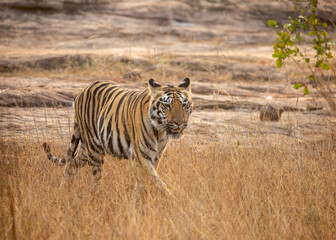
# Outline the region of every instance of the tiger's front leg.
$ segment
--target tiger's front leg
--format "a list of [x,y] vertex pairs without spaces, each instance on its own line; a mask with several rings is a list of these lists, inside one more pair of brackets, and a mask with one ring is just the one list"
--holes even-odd
[[158,175],[154,166],[153,162],[154,161],[141,156],[138,157],[142,167],[153,177],[155,184],[165,193],[170,195],[170,192],[166,185],[161,179]]
[[151,161],[145,160],[146,161],[146,165],[145,167],[148,172],[152,175],[156,184],[165,192],[169,193],[169,190],[166,185],[160,178],[157,173],[154,166]]

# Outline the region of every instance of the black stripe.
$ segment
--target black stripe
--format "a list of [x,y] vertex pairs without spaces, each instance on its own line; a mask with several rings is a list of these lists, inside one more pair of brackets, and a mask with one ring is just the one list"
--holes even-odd
[[98,91],[99,90],[110,84],[111,83],[102,83],[102,84],[96,87],[93,92],[93,94],[95,97]]
[[91,92],[88,90],[91,88],[88,88],[83,94],[87,95],[86,96],[86,100],[83,106],[84,110],[83,108],[82,111],[87,114],[84,114],[82,121],[84,125],[83,127],[86,127],[83,129],[87,134],[89,139],[88,140],[89,142],[87,143],[89,147],[97,152],[103,152],[103,148],[100,145],[96,144],[94,140],[93,139],[93,135],[91,131],[90,130],[91,128],[90,123],[91,115],[90,106]]
[[143,104],[143,105],[147,104],[150,100],[150,96],[148,96],[148,98]]
[[143,136],[146,147],[152,151],[156,152],[148,141],[146,137],[144,136]]
[[87,118],[87,114],[84,114],[88,112],[87,109],[89,108],[87,107],[88,101],[88,94],[86,90],[84,93],[83,91],[83,102],[81,111],[83,127],[83,129],[88,135],[88,130],[89,128],[87,124],[88,122]]
[[104,115],[107,115],[111,112],[111,108],[112,108],[114,102],[118,96],[122,93],[123,93],[123,90],[120,91],[114,96],[112,101],[109,105],[109,106],[105,111],[103,116],[105,117],[104,118],[108,117]]
[[105,149],[105,145],[106,143],[104,137],[104,132],[103,130],[100,134],[100,138],[104,149]]
[[130,110],[135,116],[135,111],[137,104],[138,100],[141,96],[143,93],[144,92],[139,93],[141,92],[137,92],[137,96],[134,97],[136,98],[132,98],[131,103],[131,104],[128,109],[128,113],[129,112],[129,108],[132,110]]
[[79,141],[81,139],[76,139],[75,142],[75,147],[73,153],[72,151],[72,156],[73,158],[78,147]]
[[100,129],[99,127],[99,132],[101,132],[104,126],[103,126],[105,118],[104,119],[104,115],[103,114],[100,118],[99,125]]
[[94,152],[101,153],[99,154],[103,153],[103,149],[99,144],[98,146],[92,138],[88,140],[90,141],[89,142],[88,144],[90,150],[91,148]]
[[[111,137],[110,135],[109,144],[109,148],[112,153],[117,154],[114,152],[113,141],[113,130],[111,128],[111,122],[109,122],[109,128],[106,130],[110,129]],[[109,135],[109,132],[108,133]]]
[[[129,121],[130,121],[128,113],[129,108],[130,104],[130,102],[133,96],[136,92],[131,92],[129,95],[127,102],[127,105],[124,105],[122,113],[122,122],[124,129],[125,134],[125,138],[127,145],[128,149],[130,146],[130,137],[128,131],[128,123],[126,126],[126,122]],[[127,109],[126,114],[125,111],[126,107]]]
[[124,148],[121,143],[121,139],[119,125],[119,112],[120,108],[122,105],[125,98],[128,94],[130,92],[124,92],[124,94],[120,99],[117,106],[115,113],[115,120],[117,133],[118,139],[118,145],[121,153],[127,156],[127,149],[124,149]]
[[[133,146],[133,152],[134,154],[133,159],[134,159],[139,163],[141,163],[139,156],[138,149],[136,146]],[[132,139],[133,143],[136,143],[135,133],[135,129],[133,126],[132,131],[133,132]],[[133,121],[132,119],[132,123],[133,125]]]
[[[109,83],[102,83],[94,89],[92,94],[95,100],[96,100],[94,103],[94,112],[93,117],[94,127],[96,128],[98,127],[98,123],[97,119],[99,116],[101,109],[101,92],[104,91],[104,90]],[[97,129],[95,129],[95,132],[98,137],[99,133],[99,128],[97,134]]]
[[140,154],[141,152],[142,157],[152,162],[152,159],[145,153],[140,149]]
[[[108,115],[108,111],[109,112],[112,105],[114,101],[115,100],[113,100],[109,107],[109,109],[105,108],[104,112],[103,113],[99,113],[100,117],[101,115],[100,123],[100,127],[102,127],[103,121],[104,121],[106,117],[105,115]],[[104,108],[106,100],[109,99],[110,99],[111,96],[107,97],[108,92],[106,92],[104,96],[102,97],[104,97],[103,102],[101,105],[101,111]],[[114,90],[110,95],[113,95],[118,89],[118,88]],[[112,91],[110,90],[115,88],[114,87],[111,88],[106,91]],[[118,94],[113,98],[115,98],[120,94]]]
[[124,92],[124,93],[123,97],[122,95],[118,103],[115,113],[115,122],[118,123],[119,115],[119,111],[121,106],[122,106],[124,99],[128,94],[128,92]]
[[98,85],[100,82],[101,81],[97,81],[87,87],[86,90],[87,91],[89,91],[93,89],[91,88],[95,88],[97,84]]
[[154,134],[157,140],[158,138],[158,131],[152,124],[152,127]]
[[91,122],[90,126],[91,125],[93,129],[93,132],[98,139],[98,135],[96,127],[96,114],[97,116],[96,110],[97,110],[95,105],[96,101],[95,99],[96,99],[94,95],[91,98],[92,103],[91,116]]
[[76,140],[77,139],[74,134],[73,136],[72,134],[71,144],[73,144]]
[[[144,122],[144,120],[142,108],[140,110],[142,124],[145,130],[145,134],[146,133],[149,138],[150,136],[150,135],[148,131]],[[140,105],[142,105],[143,99],[142,99],[140,103]]]
[[95,143],[94,139],[94,135],[91,131],[92,121],[91,117],[92,115],[92,110],[90,106],[91,101],[91,93],[89,90],[87,93],[87,99],[85,107],[86,113],[85,117],[86,115],[85,123],[86,127],[85,131],[88,133],[90,140],[90,144],[92,148],[96,150],[97,149],[101,151],[103,150],[103,148],[97,144]]
[[168,90],[163,92],[165,96],[166,95],[170,95],[176,91],[170,89]]
[[116,86],[114,86],[110,87],[105,93],[103,97],[102,95],[103,98],[102,107],[104,107],[107,100],[109,100],[116,91],[120,89]]
[[[122,90],[116,94],[113,98],[112,102],[109,104],[108,109],[106,109],[104,110],[106,111],[101,114],[100,125],[100,130],[102,129],[104,120],[108,117],[107,116],[110,112],[114,102],[119,95],[124,91]],[[106,131],[107,129],[107,134],[108,136],[111,131],[111,142],[109,143],[111,152],[114,153],[113,142],[113,131],[111,127],[111,123],[112,119],[108,121],[108,125]],[[116,89],[110,94],[112,94],[116,91],[120,89],[118,88]]]
[[[101,118],[100,119],[100,131],[103,126],[103,124],[104,120],[108,117],[107,116],[110,112],[112,107],[115,100],[119,95],[120,94],[123,92],[121,91],[117,93],[116,96],[115,95],[112,101],[109,105],[108,108],[105,109],[103,113],[100,114]],[[115,92],[114,90],[112,94]],[[116,90],[118,90],[117,88]],[[111,122],[110,120],[109,122]]]
[[132,107],[132,109],[134,116],[136,113],[136,109],[137,111],[138,104],[141,99],[143,99],[144,96],[143,96],[147,91],[148,90],[144,91],[136,97],[136,98]]

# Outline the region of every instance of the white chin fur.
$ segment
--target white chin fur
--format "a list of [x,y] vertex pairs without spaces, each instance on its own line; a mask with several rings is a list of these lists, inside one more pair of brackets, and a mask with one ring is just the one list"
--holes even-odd
[[177,134],[171,134],[167,135],[170,137],[168,138],[174,139],[178,139],[182,137],[184,135],[181,133]]

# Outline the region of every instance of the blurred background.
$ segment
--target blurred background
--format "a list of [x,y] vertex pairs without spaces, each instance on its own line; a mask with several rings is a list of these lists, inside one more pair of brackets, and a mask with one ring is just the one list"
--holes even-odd
[[[189,53],[227,51],[232,49],[245,47],[254,48],[264,45],[269,47],[274,38],[274,32],[267,25],[268,19],[274,19],[279,23],[288,21],[288,17],[299,15],[294,10],[294,1],[269,1],[265,0],[235,1],[208,1],[200,0],[178,1],[131,1],[123,0],[119,1],[111,0],[70,0],[66,1],[58,0],[51,1],[45,0],[7,1],[1,0],[1,45],[8,48],[15,47],[41,49],[75,50],[79,48],[123,52],[123,48],[134,47],[133,51],[152,52],[154,48],[159,53],[169,53],[184,52]],[[318,15],[323,22],[332,23],[329,30],[334,30],[336,18],[336,7],[334,1],[319,1]],[[307,6],[307,1],[297,4],[303,6]],[[83,40],[91,38],[88,42],[82,46]]]
[[[309,102],[318,100],[318,114],[330,115],[329,106],[319,91],[312,86],[310,96],[303,97],[302,91],[293,90],[294,84],[307,82],[308,72],[291,61],[286,62],[283,68],[278,69],[272,56],[276,33],[267,23],[270,19],[276,20],[280,26],[288,21],[288,16],[297,17],[300,13],[294,10],[295,5],[309,13],[309,2],[259,0],[261,1],[212,1],[196,0],[184,1],[70,0],[66,1],[58,0],[51,1],[43,0],[9,1],[1,0],[0,5],[0,105],[5,114],[1,124],[5,136],[13,136],[13,131],[20,135],[28,128],[23,125],[31,122],[31,128],[46,129],[37,121],[46,122],[37,108],[33,111],[25,107],[45,107],[51,111],[62,111],[58,107],[71,107],[73,97],[89,84],[97,80],[115,81],[131,89],[146,89],[148,79],[153,78],[162,83],[178,83],[188,76],[192,81],[196,108],[208,111],[217,108],[231,111],[234,117],[239,116],[251,125],[251,119],[259,119],[258,112],[266,103],[276,103],[288,111],[283,115],[296,112],[295,118],[301,119],[302,111],[306,111]],[[327,31],[331,37],[335,37],[336,5],[335,1],[319,1],[317,13],[320,21],[328,23]],[[312,55],[311,37],[303,31],[302,50]],[[51,114],[55,117],[60,116],[58,121],[64,121],[64,116],[69,116],[65,126],[72,121],[72,109],[63,114],[59,113]],[[212,123],[205,117],[207,113],[202,113],[194,120]],[[328,76],[328,80],[335,81],[334,67]],[[229,121],[232,116],[225,113],[221,118]],[[26,111],[23,115],[17,116],[19,111]],[[43,138],[44,134],[37,133],[38,138]],[[13,111],[14,116],[6,113]],[[30,119],[23,119],[33,114]],[[318,132],[321,127],[316,125]]]

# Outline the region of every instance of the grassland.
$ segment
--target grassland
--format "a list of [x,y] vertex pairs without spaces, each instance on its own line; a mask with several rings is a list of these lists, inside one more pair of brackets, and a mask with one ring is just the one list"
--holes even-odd
[[[47,161],[39,143],[31,143],[19,144],[1,139],[0,181],[1,185],[1,226],[0,233],[2,239],[197,239],[333,239],[336,233],[336,163],[336,133],[334,129],[320,141],[302,141],[284,136],[272,136],[268,135],[238,137],[234,135],[225,136],[232,140],[225,141],[219,136],[214,135],[210,141],[197,140],[192,135],[171,143],[160,165],[159,173],[171,189],[174,197],[166,197],[149,181],[145,193],[139,195],[135,185],[136,181],[128,162],[107,157],[102,181],[98,188],[93,188],[89,167],[84,167],[76,177],[74,183],[68,187],[58,188],[62,175],[62,169]],[[66,150],[66,144],[54,144],[53,148],[56,155],[61,156]]]
[[[60,188],[64,169],[48,161],[40,146],[43,141],[49,141],[56,156],[61,156],[65,153],[70,139],[73,111],[72,107],[39,107],[26,108],[18,107],[1,107],[0,168],[0,216],[0,239],[334,239],[336,232],[336,144],[335,117],[321,112],[285,112],[280,122],[270,123],[259,122],[258,111],[242,109],[227,111],[219,109],[196,109],[184,138],[170,143],[158,169],[159,174],[171,190],[174,197],[167,197],[158,190],[151,181],[147,180],[145,193],[139,193],[129,162],[107,157],[104,167],[103,178],[99,186],[94,189],[89,167],[84,167],[76,177],[72,185]],[[188,60],[183,60],[178,69],[168,64],[169,60],[162,60],[163,68],[142,74],[146,77],[153,74],[156,79],[177,81],[184,69],[194,80],[209,75],[213,81],[209,83],[195,80],[196,98],[209,99],[230,99],[234,101],[247,100],[262,103],[268,95],[276,96],[276,101],[289,102],[293,107],[298,101],[298,93],[288,87],[284,91],[285,79],[273,83],[240,81],[210,70],[199,73],[195,70],[188,70]],[[35,92],[52,95],[59,90],[74,94],[96,78],[108,79],[113,76],[134,88],[138,83],[125,80],[120,73],[126,72],[127,66],[122,65],[105,75],[99,74],[99,66],[48,70],[30,69],[1,74],[7,85],[5,91],[25,95]],[[230,95],[220,96],[219,92],[203,92],[211,87],[224,91]],[[212,62],[203,58],[203,65],[218,66],[218,61]],[[312,94],[321,101],[319,94],[312,89]],[[305,98],[300,100],[299,106],[304,107]],[[259,64],[259,60],[250,64]]]

